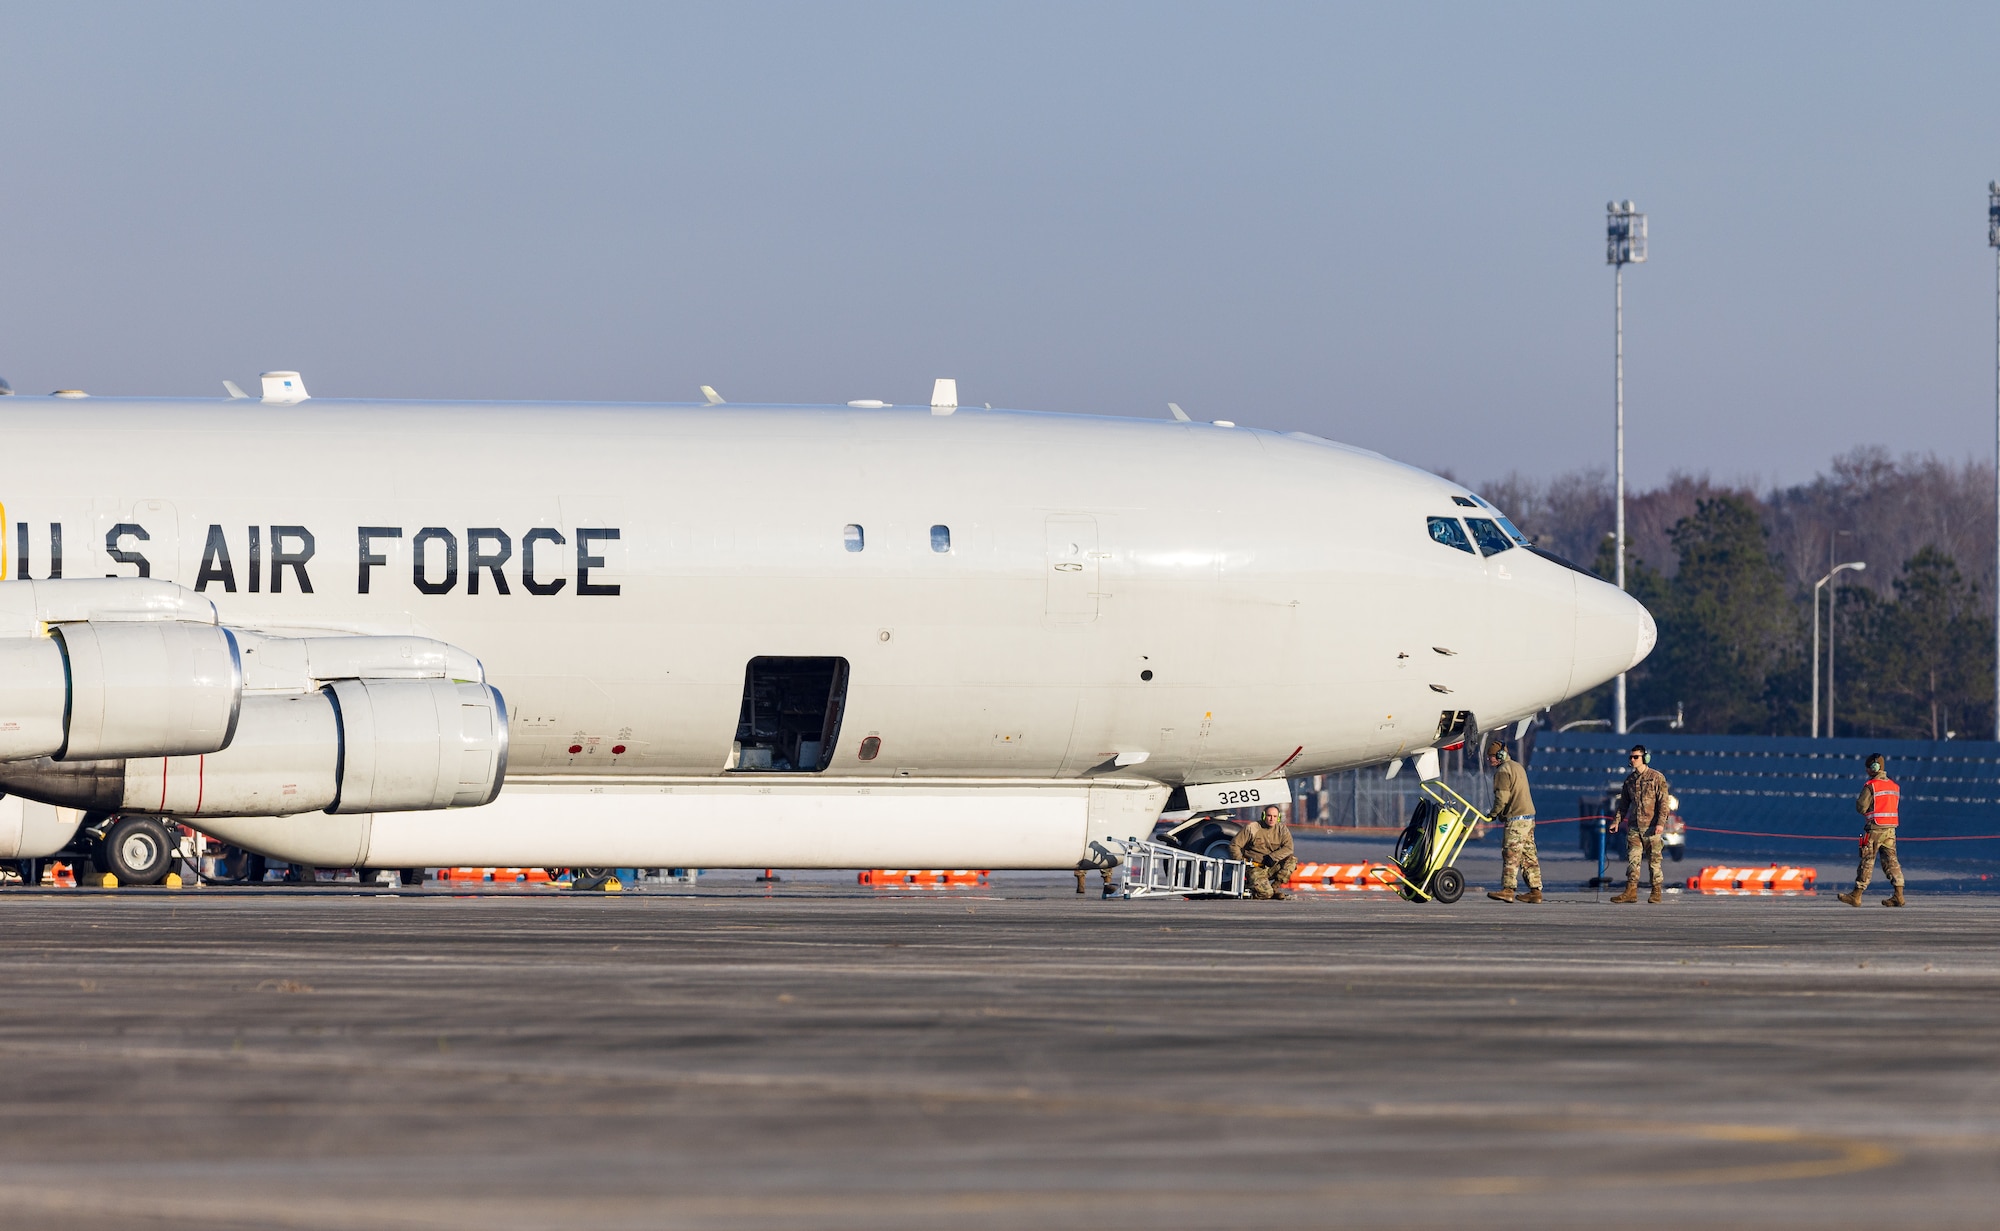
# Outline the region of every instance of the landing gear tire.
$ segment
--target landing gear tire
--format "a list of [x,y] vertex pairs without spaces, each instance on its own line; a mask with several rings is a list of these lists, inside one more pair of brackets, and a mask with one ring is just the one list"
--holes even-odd
[[117,877],[120,885],[154,885],[165,879],[173,860],[173,844],[165,826],[155,818],[143,816],[121,818],[110,826],[98,847],[95,862],[106,872]]
[[1447,904],[1454,903],[1460,899],[1464,891],[1465,884],[1463,875],[1456,868],[1448,867],[1436,872],[1433,878],[1431,893],[1437,901]]
[[1200,853],[1209,858],[1228,860],[1234,858],[1232,851],[1230,839],[1222,838],[1209,843]]
[[406,868],[399,870],[399,879],[401,884],[406,887],[420,887],[424,882],[425,868]]
[[1668,853],[1669,857],[1672,861],[1677,863],[1682,861],[1685,856],[1685,848],[1679,844],[1668,848]]

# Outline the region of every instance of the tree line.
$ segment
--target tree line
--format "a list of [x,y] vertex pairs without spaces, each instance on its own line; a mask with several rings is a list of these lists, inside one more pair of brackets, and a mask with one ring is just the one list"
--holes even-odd
[[[1991,465],[1892,455],[1877,446],[1847,452],[1807,483],[1764,491],[1677,473],[1656,489],[1627,493],[1628,589],[1652,611],[1661,634],[1654,654],[1628,677],[1628,717],[1682,715],[1687,733],[1805,735],[1811,724],[1813,587],[1837,562],[1866,561],[1866,571],[1844,571],[1821,592],[1820,731],[1826,733],[1828,699],[1839,736],[1921,739],[1992,738],[1994,708],[1994,472]],[[1515,474],[1479,489],[1542,546],[1610,578],[1614,573],[1612,485],[1604,470],[1583,470],[1540,481]],[[1611,717],[1609,684],[1557,707],[1554,724]],[[1832,697],[1827,696],[1826,648],[1832,642],[1836,664]],[[1666,721],[1651,721],[1641,730],[1665,730]]]

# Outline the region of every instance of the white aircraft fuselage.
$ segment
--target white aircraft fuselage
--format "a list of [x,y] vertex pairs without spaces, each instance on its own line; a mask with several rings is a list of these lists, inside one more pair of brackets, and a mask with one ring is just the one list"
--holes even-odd
[[1173,787],[1363,767],[1434,746],[1453,712],[1490,731],[1596,686],[1644,658],[1655,634],[1644,608],[1610,585],[1468,524],[1497,521],[1463,486],[1368,452],[1301,435],[1206,424],[965,409],[333,401],[61,399],[0,399],[10,447],[4,482],[5,579],[137,577],[171,580],[212,601],[223,625],[283,635],[398,634],[435,638],[476,654],[507,703],[506,788],[493,804],[461,811],[214,821],[201,827],[275,854],[327,863],[744,866],[1073,866],[1102,861],[1104,839],[1144,832]]

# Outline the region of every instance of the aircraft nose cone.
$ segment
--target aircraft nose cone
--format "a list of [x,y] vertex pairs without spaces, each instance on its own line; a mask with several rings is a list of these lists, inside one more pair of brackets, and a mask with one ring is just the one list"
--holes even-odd
[[1572,695],[1582,692],[1638,665],[1650,654],[1657,642],[1657,624],[1642,604],[1610,584],[1601,581],[1579,579],[1577,594],[1576,646],[1571,688]]
[[1648,657],[1657,644],[1657,625],[1650,612],[1635,600],[1631,600],[1633,607],[1637,609],[1638,623],[1636,642],[1632,656],[1626,667],[1627,671],[1636,666]]

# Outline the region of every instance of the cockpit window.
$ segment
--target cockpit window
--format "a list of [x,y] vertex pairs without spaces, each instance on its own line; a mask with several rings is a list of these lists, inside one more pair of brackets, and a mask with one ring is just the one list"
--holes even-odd
[[[1489,511],[1500,526],[1517,545],[1527,547],[1532,545],[1532,540],[1527,536],[1504,514],[1483,497],[1474,496],[1472,499],[1480,506]],[[1466,502],[1455,498],[1461,504]]]
[[1482,554],[1489,557],[1511,549],[1516,545],[1493,521],[1481,518],[1469,518],[1465,520]]
[[1481,502],[1476,498],[1456,495],[1452,497],[1454,504],[1461,507],[1473,508],[1479,507]]
[[1458,519],[1450,517],[1430,517],[1428,521],[1429,533],[1434,541],[1468,553],[1474,553],[1474,549]]

